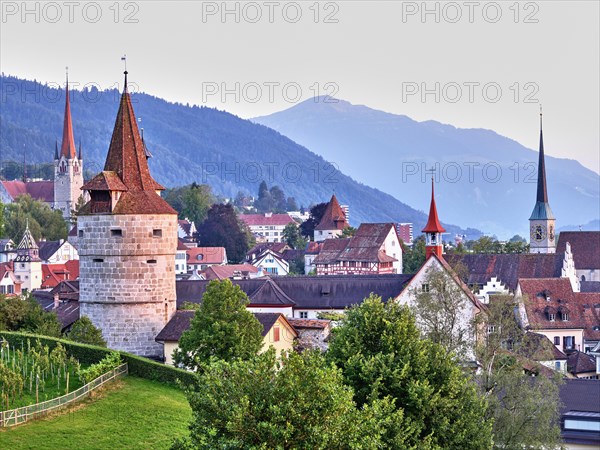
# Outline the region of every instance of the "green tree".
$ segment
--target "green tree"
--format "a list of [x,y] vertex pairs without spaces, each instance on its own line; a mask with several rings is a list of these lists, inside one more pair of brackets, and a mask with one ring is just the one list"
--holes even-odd
[[422,235],[413,241],[412,247],[408,247],[403,241],[401,243],[403,254],[403,273],[416,273],[422,266],[425,262],[426,249],[424,236]]
[[381,448],[382,424],[395,416],[389,401],[380,402],[373,408],[357,409],[352,399],[352,389],[344,385],[340,370],[325,363],[323,356],[318,352],[291,353],[278,360],[273,349],[250,360],[230,363],[222,361],[213,364],[200,373],[194,386],[187,389],[186,393],[193,411],[193,420],[190,426],[190,441],[174,444],[173,449],[193,448],[298,449],[344,449],[357,448],[372,449]]
[[402,417],[388,426],[385,436],[385,448],[398,448],[396,443],[400,436],[405,440],[402,448],[427,449],[479,449],[490,448],[492,440],[491,421],[484,418],[486,413],[486,402],[478,395],[476,386],[465,376],[460,368],[441,346],[421,337],[413,317],[408,308],[390,300],[385,305],[379,297],[372,295],[362,303],[348,310],[346,319],[335,329],[327,357],[341,369],[346,383],[354,388],[357,405],[371,404],[375,399],[391,398]]
[[83,194],[79,196],[77,201],[72,210],[71,208],[71,223],[77,223],[77,218],[81,209],[86,203],[85,199]]
[[259,213],[264,213],[269,212],[273,210],[274,204],[272,196],[265,181],[264,180],[259,184],[258,197],[256,200],[254,205]]
[[[559,408],[560,402],[559,395],[560,373],[554,377],[540,376],[532,377],[531,370],[525,371],[519,354],[531,355],[550,350],[552,348],[531,348],[531,343],[519,327],[516,318],[518,304],[512,296],[500,296],[491,296],[486,315],[479,316],[478,327],[487,337],[481,340],[476,352],[482,367],[481,373],[477,378],[481,392],[488,400],[490,405],[485,417],[493,422],[494,446],[498,449],[520,450],[524,448],[536,450],[553,449],[560,448]],[[541,356],[541,359],[552,358]]]
[[345,227],[342,231],[341,238],[346,238],[354,236],[357,230],[356,228],[349,226],[347,227]]
[[475,343],[474,338],[474,323],[471,317],[465,316],[465,312],[470,310],[470,301],[457,283],[443,271],[430,268],[426,273],[422,284],[419,288],[413,289],[414,305],[411,305],[415,315],[417,325],[423,336],[442,346],[448,354],[454,354],[462,361],[473,360]]
[[286,211],[298,211],[298,206],[296,201],[294,197],[288,197],[286,201]]
[[228,258],[232,262],[239,262],[243,260],[247,251],[250,249],[249,233],[238,218],[232,205],[215,204],[208,210],[207,219],[197,227],[200,245],[205,246],[225,247]]
[[291,247],[295,249],[304,249],[308,241],[300,234],[298,225],[294,221],[285,226],[282,232],[282,236],[287,244]]
[[106,347],[106,341],[102,338],[102,330],[94,326],[90,319],[86,316],[81,316],[73,325],[67,336],[68,339],[76,342],[99,346]]
[[278,186],[272,186],[270,190],[269,190],[272,202],[272,211],[279,213],[284,213],[287,209],[287,202],[284,191]]
[[38,240],[43,237],[48,240],[53,240],[66,239],[68,231],[67,224],[63,218],[60,210],[53,210],[45,203],[33,199],[28,194],[18,196],[15,202],[6,205],[5,212],[5,234],[14,241],[19,243],[23,235],[27,221],[29,221],[29,227],[35,239]]
[[178,213],[180,219],[186,218],[195,223],[196,227],[206,219],[208,211],[215,199],[210,186],[203,184],[200,185],[194,182],[190,185],[172,189],[167,189],[163,195],[165,199]]
[[324,213],[329,203],[321,203],[316,205],[315,205],[310,208],[309,218],[300,225],[301,234],[310,240],[314,239],[314,230],[321,220]]
[[238,285],[234,285],[230,280],[219,281],[214,280],[209,283],[203,296],[200,308],[196,311],[188,330],[184,332],[179,341],[179,349],[174,352],[174,359],[176,363],[191,369],[197,369],[203,364],[207,363],[213,358],[229,361],[237,359],[247,359],[255,355],[261,350],[263,342],[262,331],[262,324],[245,308],[249,301],[247,296]]
[[59,337],[61,333],[61,325],[54,312],[46,312],[41,307],[29,294],[25,299],[17,296],[8,297],[0,296],[0,330],[15,331],[22,331],[54,337]]

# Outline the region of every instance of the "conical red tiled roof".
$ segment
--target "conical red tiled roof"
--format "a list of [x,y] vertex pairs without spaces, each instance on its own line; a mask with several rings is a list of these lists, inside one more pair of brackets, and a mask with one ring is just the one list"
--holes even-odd
[[127,72],[125,72],[125,88],[122,96],[106,161],[104,171],[115,172],[121,179],[129,191],[145,191],[164,190],[164,187],[155,181],[150,174],[143,143],[140,135],[132,105],[130,96],[127,90]]
[[432,192],[430,208],[428,221],[425,227],[421,232],[432,233],[442,233],[446,231],[442,226],[438,218],[437,210],[435,201],[434,192],[434,183],[432,178]]
[[60,155],[66,157],[67,159],[71,159],[75,158],[76,154],[76,149],[74,141],[73,129],[71,117],[70,100],[68,84],[68,80],[67,78],[66,91],[66,96],[64,118],[63,131],[63,135]]
[[340,205],[334,193],[319,223],[315,228],[317,230],[342,230],[349,226],[346,220],[345,214]]

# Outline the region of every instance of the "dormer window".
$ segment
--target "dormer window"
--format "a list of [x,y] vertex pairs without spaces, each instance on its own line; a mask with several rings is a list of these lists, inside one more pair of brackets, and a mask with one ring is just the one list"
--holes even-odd
[[555,314],[553,313],[548,313],[548,320],[552,322],[555,321]]
[[564,312],[562,314],[561,312],[561,317],[563,321],[568,321],[569,319],[568,313]]

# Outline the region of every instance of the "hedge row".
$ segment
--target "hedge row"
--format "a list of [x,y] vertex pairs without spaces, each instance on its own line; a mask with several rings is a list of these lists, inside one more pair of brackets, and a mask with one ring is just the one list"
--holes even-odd
[[[39,339],[41,343],[52,349],[60,342],[66,350],[67,354],[77,359],[83,364],[93,364],[98,362],[104,358],[107,354],[111,353],[111,349],[86,344],[82,344],[67,340],[25,333],[4,331],[0,331],[0,341],[4,338],[12,346],[20,348],[22,342],[25,347],[27,339],[34,341]],[[178,381],[184,384],[192,384],[196,376],[193,373],[167,365],[159,363],[149,359],[124,352],[119,352],[124,362],[128,363],[128,368],[129,374],[143,378],[171,385],[178,385]]]

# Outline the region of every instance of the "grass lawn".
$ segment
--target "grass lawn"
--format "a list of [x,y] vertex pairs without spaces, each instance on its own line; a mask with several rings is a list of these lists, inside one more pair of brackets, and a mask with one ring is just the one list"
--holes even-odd
[[173,438],[187,435],[187,426],[191,418],[191,410],[185,396],[180,390],[156,382],[128,376],[109,385],[92,399],[76,404],[72,410],[64,410],[53,417],[33,421],[17,427],[0,430],[0,449],[115,449],[157,449],[168,448]]

